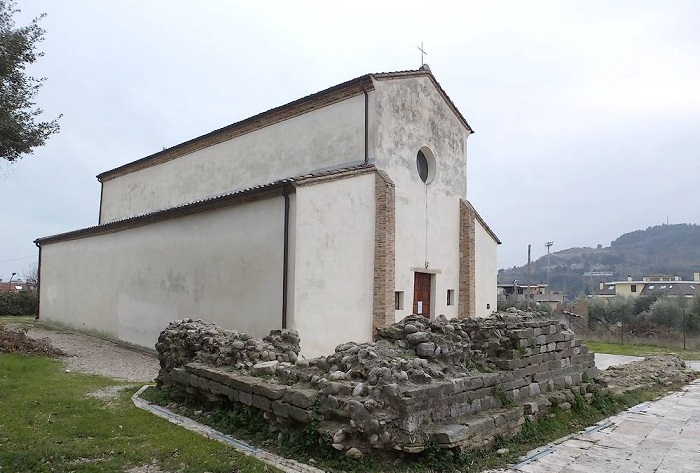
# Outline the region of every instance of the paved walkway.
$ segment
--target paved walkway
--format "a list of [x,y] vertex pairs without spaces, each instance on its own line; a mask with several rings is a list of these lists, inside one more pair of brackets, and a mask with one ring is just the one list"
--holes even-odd
[[595,353],[595,364],[598,369],[601,370],[607,369],[608,367],[626,364],[630,362],[645,359],[642,357],[623,355],[615,355],[609,354]]
[[[700,473],[700,379],[685,387],[682,391],[669,395],[656,401],[641,404],[607,419],[592,427],[532,451],[522,458],[520,463],[507,470],[497,470],[502,473],[652,473]],[[697,368],[698,362],[690,362],[691,366]]]

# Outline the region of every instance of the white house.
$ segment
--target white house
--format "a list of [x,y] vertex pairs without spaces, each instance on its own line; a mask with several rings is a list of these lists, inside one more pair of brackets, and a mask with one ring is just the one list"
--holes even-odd
[[298,329],[306,356],[328,353],[341,341],[370,341],[375,327],[394,322],[414,312],[431,318],[444,313],[448,317],[487,316],[496,308],[496,247],[500,242],[467,200],[466,140],[473,131],[426,66],[419,70],[364,75],[98,175],[102,186],[99,225],[36,240],[40,250],[40,317],[45,320],[152,349],[159,333],[169,321],[186,317],[199,318],[261,337],[272,329],[285,327]]

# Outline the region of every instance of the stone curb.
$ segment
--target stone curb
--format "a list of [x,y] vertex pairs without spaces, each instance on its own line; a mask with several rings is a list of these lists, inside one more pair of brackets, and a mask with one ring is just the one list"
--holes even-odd
[[166,408],[152,404],[140,397],[143,392],[152,385],[143,385],[132,397],[132,401],[136,407],[145,410],[174,424],[199,434],[207,438],[215,440],[230,446],[239,452],[245,455],[252,456],[265,463],[288,473],[324,473],[324,470],[319,469],[296,461],[284,458],[253,446],[243,441],[235,439],[216,430],[210,427],[197,422],[189,418],[174,413]]

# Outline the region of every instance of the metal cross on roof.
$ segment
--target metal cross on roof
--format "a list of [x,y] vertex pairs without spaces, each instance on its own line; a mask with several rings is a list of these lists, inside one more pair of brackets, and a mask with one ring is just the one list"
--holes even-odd
[[421,44],[418,48],[421,52],[421,68],[424,64],[424,55],[428,56],[427,55],[427,54],[424,50],[423,46],[423,42],[421,42]]

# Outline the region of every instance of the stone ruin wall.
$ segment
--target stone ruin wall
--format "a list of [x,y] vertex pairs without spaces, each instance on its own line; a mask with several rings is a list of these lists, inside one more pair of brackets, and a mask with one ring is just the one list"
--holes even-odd
[[354,453],[375,449],[420,452],[431,444],[446,448],[472,449],[489,445],[497,435],[509,437],[517,433],[526,418],[535,419],[556,405],[569,410],[576,394],[590,400],[592,387],[587,381],[597,375],[592,354],[574,337],[574,333],[552,319],[512,312],[485,319],[448,320],[442,316],[432,321],[416,315],[378,330],[374,343],[343,343],[329,356],[306,360],[299,356],[299,337],[293,330],[275,330],[263,339],[255,339],[244,333],[219,329],[215,325],[187,319],[171,323],[161,334],[157,345],[161,366],[158,383],[176,390],[191,402],[225,407],[226,403],[240,403],[261,410],[273,431],[282,430],[284,426],[314,423],[322,437],[335,449]]

